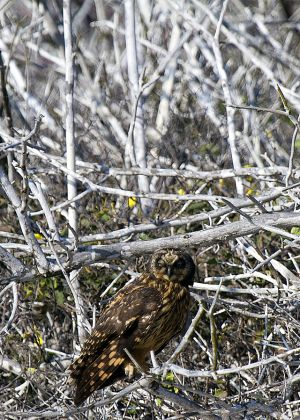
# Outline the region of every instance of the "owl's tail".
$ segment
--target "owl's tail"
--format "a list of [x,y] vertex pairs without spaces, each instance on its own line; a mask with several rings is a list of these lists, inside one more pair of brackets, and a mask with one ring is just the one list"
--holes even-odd
[[70,368],[71,370],[71,374],[72,382],[75,383],[76,388],[74,401],[75,405],[79,405],[92,394],[95,390],[104,388],[125,377],[123,366],[125,358],[118,348],[116,341],[112,341],[108,346],[104,348],[98,357],[91,360],[87,355],[80,356],[73,364]]

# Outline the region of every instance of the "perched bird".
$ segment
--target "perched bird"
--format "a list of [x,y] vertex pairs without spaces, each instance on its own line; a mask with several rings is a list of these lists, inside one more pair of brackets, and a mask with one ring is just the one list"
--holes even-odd
[[76,388],[74,402],[78,406],[97,389],[102,389],[127,376],[131,378],[134,374],[136,369],[134,364],[124,349],[125,348],[143,370],[148,371],[147,361],[150,351],[159,352],[166,346],[173,337],[180,333],[185,325],[188,313],[190,297],[188,286],[193,284],[195,265],[190,255],[179,250],[167,249],[155,252],[150,260],[149,270],[121,289],[108,303],[104,308],[90,336],[84,344],[80,355],[70,367],[70,377]]

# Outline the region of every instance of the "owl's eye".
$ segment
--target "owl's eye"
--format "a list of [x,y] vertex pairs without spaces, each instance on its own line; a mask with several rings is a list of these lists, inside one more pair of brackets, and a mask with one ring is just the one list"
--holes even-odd
[[156,263],[157,267],[161,268],[165,266],[165,263],[163,259],[159,259]]
[[179,259],[174,263],[174,267],[176,268],[180,268],[178,269],[184,268],[186,264],[184,260],[183,259]]

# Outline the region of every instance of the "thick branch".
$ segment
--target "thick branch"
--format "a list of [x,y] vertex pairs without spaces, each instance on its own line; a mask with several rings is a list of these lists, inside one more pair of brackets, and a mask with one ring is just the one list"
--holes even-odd
[[[145,254],[149,254],[160,248],[174,248],[179,249],[183,248],[206,247],[219,243],[220,244],[235,238],[248,235],[255,234],[262,230],[268,230],[278,228],[289,228],[300,225],[300,213],[294,212],[282,212],[270,214],[262,214],[253,218],[252,220],[243,220],[199,231],[192,232],[187,234],[178,235],[146,241],[138,241],[105,245],[83,247],[79,247],[79,252],[74,253],[72,260],[67,262],[65,257],[61,259],[61,263],[67,271],[85,266],[88,266],[100,261],[122,258],[138,257]],[[31,270],[25,275],[12,277],[0,281],[5,284],[12,280],[21,281],[26,281],[30,280],[37,275],[36,270]],[[61,272],[60,268],[54,260],[50,270],[48,272],[50,276]],[[287,232],[286,234],[289,238],[292,235]]]

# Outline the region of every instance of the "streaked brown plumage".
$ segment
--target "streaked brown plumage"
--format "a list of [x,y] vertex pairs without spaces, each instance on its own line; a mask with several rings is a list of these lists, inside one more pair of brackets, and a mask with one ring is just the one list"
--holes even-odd
[[185,252],[170,249],[156,251],[150,260],[149,271],[142,274],[132,282],[121,289],[110,301],[102,311],[95,327],[90,336],[85,343],[79,357],[70,367],[70,375],[76,387],[74,402],[78,406],[96,390],[104,388],[127,376],[132,377],[135,370],[134,364],[129,359],[124,350],[125,347],[141,367],[147,371],[147,360],[152,349],[156,354],[163,349],[173,337],[177,335],[183,328],[187,319],[190,296],[187,286],[192,285],[195,268],[192,258]]

